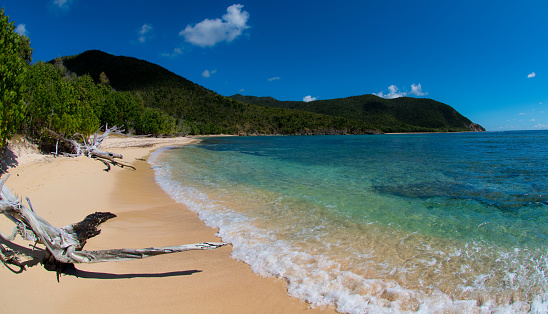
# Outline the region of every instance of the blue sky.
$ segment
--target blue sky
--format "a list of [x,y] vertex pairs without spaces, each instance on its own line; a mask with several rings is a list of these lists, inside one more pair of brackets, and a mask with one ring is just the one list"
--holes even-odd
[[548,129],[548,1],[343,1],[287,1],[157,0],[153,2],[138,0],[0,0],[0,4],[20,32],[30,36],[34,61],[48,61],[59,56],[74,55],[90,49],[98,49],[112,54],[136,57],[162,66],[173,72],[220,94],[229,96],[237,93],[258,96],[271,96],[280,100],[303,100],[328,99],[375,93],[383,97],[411,96],[432,98],[450,105],[467,117],[491,131],[526,129]]

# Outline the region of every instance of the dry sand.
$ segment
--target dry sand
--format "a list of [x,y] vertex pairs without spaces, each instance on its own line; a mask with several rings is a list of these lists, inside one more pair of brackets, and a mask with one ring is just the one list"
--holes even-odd
[[[2,283],[0,313],[67,313],[71,312],[96,313],[144,312],[155,313],[334,313],[333,309],[311,309],[308,304],[287,295],[286,283],[280,279],[263,278],[252,272],[249,266],[230,257],[231,249],[230,245],[215,250],[183,252],[133,261],[76,265],[76,275],[62,275],[58,284],[55,272],[48,272],[39,263],[20,273],[14,273],[0,263],[0,281]],[[54,225],[60,227],[82,220],[85,216],[96,211],[110,211],[119,216],[102,225],[100,235],[88,241],[84,249],[91,250],[115,248],[141,248],[153,246],[165,246],[221,240],[215,236],[216,231],[204,225],[195,213],[175,202],[154,182],[154,172],[145,160],[151,152],[161,146],[185,144],[192,140],[187,138],[167,139],[127,139],[107,138],[101,148],[123,154],[125,162],[132,164],[137,170],[115,167],[109,172],[102,171],[105,167],[101,162],[85,157],[73,158],[45,156],[33,153],[32,148],[12,149],[17,165],[7,171],[11,174],[6,185],[20,196],[28,196],[38,214]],[[0,231],[9,234],[13,225],[2,216],[0,220]],[[29,249],[29,242],[18,240],[17,244]]]

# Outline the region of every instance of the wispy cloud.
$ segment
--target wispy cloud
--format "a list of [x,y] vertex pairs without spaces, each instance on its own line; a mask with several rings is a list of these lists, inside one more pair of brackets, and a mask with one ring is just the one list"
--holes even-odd
[[144,43],[149,39],[150,39],[153,28],[150,24],[146,24],[146,23],[142,25],[138,31],[138,36],[139,34],[138,40],[140,43]]
[[206,19],[193,26],[187,25],[185,29],[180,32],[179,35],[184,37],[186,41],[194,45],[202,47],[212,47],[221,41],[231,42],[242,34],[245,29],[249,28],[247,21],[249,18],[249,13],[246,11],[242,11],[243,5],[235,4],[227,8],[227,13],[220,18],[212,19]]
[[527,78],[532,78],[536,76],[536,74],[537,73],[533,72],[529,74],[528,74]]
[[392,99],[402,97],[409,95],[418,96],[423,96],[428,95],[428,93],[422,91],[422,87],[421,84],[411,84],[411,91],[409,92],[400,91],[395,85],[390,85],[388,88],[388,94],[384,94],[384,92],[382,91],[378,93],[373,93],[373,95],[388,99]]
[[24,24],[18,24],[15,29],[15,32],[22,36],[27,36],[28,34],[27,30],[26,29],[26,25]]
[[202,74],[203,77],[208,78],[212,75],[216,73],[218,71],[214,70],[210,71],[206,69]]
[[71,5],[73,2],[73,0],[54,0],[52,3],[53,7],[59,8],[62,9],[68,9]]
[[303,99],[304,102],[309,102],[317,100],[317,98],[315,97],[313,97],[310,95],[306,96]]
[[271,81],[280,80],[280,77],[276,76],[277,77],[273,77],[266,79],[270,82]]
[[165,57],[174,58],[178,56],[183,54],[183,49],[179,48],[174,48],[172,52],[166,52],[161,54],[162,57]]

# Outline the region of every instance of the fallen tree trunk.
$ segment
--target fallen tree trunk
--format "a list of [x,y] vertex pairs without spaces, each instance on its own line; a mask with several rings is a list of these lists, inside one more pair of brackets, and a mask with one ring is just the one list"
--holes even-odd
[[[63,155],[71,157],[86,156],[91,158],[95,158],[103,162],[107,167],[106,171],[110,170],[109,162],[116,166],[126,167],[130,167],[134,169],[133,167],[115,160],[116,159],[123,159],[122,155],[117,153],[107,152],[100,150],[99,147],[106,137],[111,134],[117,134],[125,136],[129,136],[123,133],[124,130],[119,128],[116,126],[109,128],[105,125],[105,132],[99,136],[98,131],[93,134],[93,139],[87,139],[82,135],[78,133],[74,134],[73,138],[82,137],[82,144],[73,139],[64,136],[46,128],[47,132],[59,141],[60,140],[66,143],[72,147],[72,153],[60,153]],[[59,154],[56,147],[55,155]]]
[[[45,246],[45,255],[42,263],[47,270],[56,270],[58,274],[68,265],[79,263],[92,263],[118,261],[123,261],[133,259],[139,259],[159,255],[194,250],[214,249],[226,245],[226,243],[216,242],[208,242],[156,248],[155,247],[140,249],[120,249],[93,251],[84,251],[83,248],[87,240],[99,234],[98,226],[102,223],[117,216],[111,213],[96,213],[88,215],[83,221],[60,228],[56,228],[35,213],[28,199],[29,207],[24,206],[11,192],[5,185],[6,177],[0,184],[1,191],[0,198],[0,213],[16,224],[10,238],[0,233],[0,237],[7,241],[12,241],[15,236],[19,235],[23,238]],[[0,260],[5,263],[22,266],[13,252],[0,246]]]

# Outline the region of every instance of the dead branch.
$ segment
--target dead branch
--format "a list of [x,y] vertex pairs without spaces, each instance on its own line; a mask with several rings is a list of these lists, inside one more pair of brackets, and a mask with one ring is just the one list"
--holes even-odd
[[[47,132],[59,141],[60,140],[68,144],[72,149],[71,153],[61,153],[62,155],[70,157],[86,156],[90,158],[94,158],[103,162],[107,167],[106,171],[110,171],[110,163],[116,166],[129,167],[135,170],[134,166],[124,164],[114,159],[123,159],[122,155],[117,153],[107,152],[100,150],[99,147],[106,137],[111,134],[116,134],[126,136],[130,135],[123,134],[124,130],[115,126],[108,128],[108,124],[105,127],[105,132],[99,136],[99,130],[94,133],[93,138],[87,140],[82,134],[78,133],[74,134],[71,138],[76,138],[81,137],[83,143],[80,143],[73,139],[65,137],[64,136],[46,128]],[[57,156],[57,147],[55,153]]]
[[[45,255],[42,263],[47,270],[55,270],[59,273],[68,265],[76,263],[93,263],[139,259],[159,255],[194,250],[214,249],[226,245],[226,243],[210,242],[156,248],[154,247],[142,249],[118,249],[94,251],[84,251],[83,248],[89,238],[96,236],[100,233],[98,226],[102,223],[117,216],[111,213],[96,213],[88,215],[83,221],[60,228],[55,227],[39,216],[34,211],[23,205],[19,199],[13,195],[9,189],[4,185],[6,179],[0,181],[0,213],[9,218],[16,226],[13,231],[13,236],[9,238],[0,233],[1,237],[6,241],[11,241],[17,234],[23,238],[45,246]],[[23,267],[14,252],[0,246],[0,258],[2,262]]]

